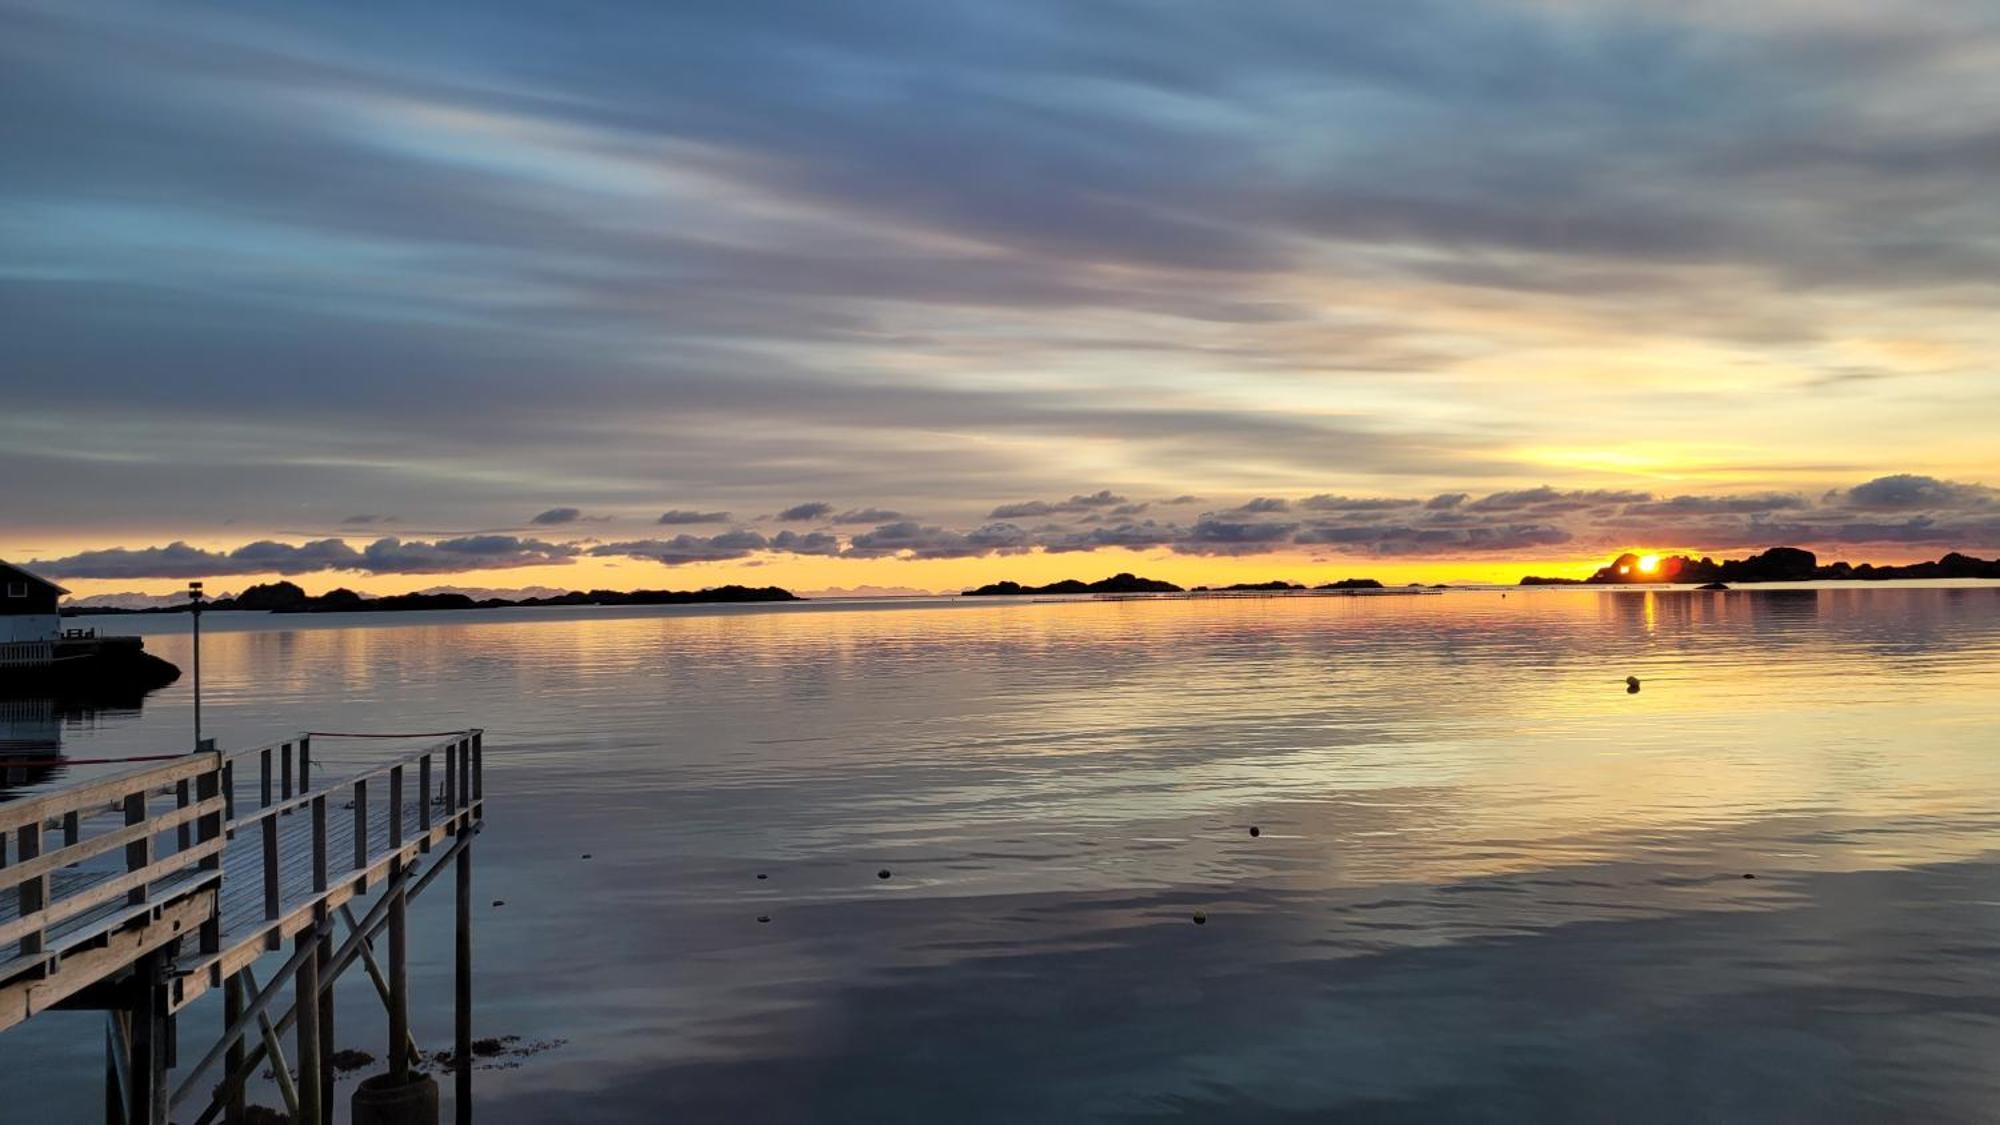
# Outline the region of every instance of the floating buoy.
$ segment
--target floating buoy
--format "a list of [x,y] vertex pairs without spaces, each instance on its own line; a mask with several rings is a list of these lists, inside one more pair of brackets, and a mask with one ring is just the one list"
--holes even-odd
[[505,900],[492,900],[491,906],[495,908],[503,907],[505,904]]
[[1251,826],[1248,831],[1250,836],[1254,838],[1261,836],[1261,831],[1259,827],[1255,826]]
[[884,868],[877,872],[879,879],[886,880],[891,877],[891,870]]
[[756,920],[761,924],[767,924],[771,920],[769,915],[759,915]]
[[582,860],[588,860],[592,859],[592,853],[584,853],[580,856]]
[[764,873],[757,873],[755,878],[759,880],[766,880],[768,877],[768,875]]
[[1753,879],[1757,877],[1754,874],[1750,873],[1746,873],[1742,875],[1742,879]]
[[1635,694],[1641,690],[1641,681],[1635,676],[1628,676],[1625,681],[1627,692]]
[[1192,916],[1192,921],[1197,925],[1205,925],[1207,921],[1207,917],[1204,911],[1195,911]]

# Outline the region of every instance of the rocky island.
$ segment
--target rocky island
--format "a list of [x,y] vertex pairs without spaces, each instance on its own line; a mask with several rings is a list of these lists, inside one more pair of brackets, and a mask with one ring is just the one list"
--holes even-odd
[[[312,596],[294,583],[282,581],[251,586],[236,596],[219,598],[205,605],[206,611],[242,611],[284,613],[376,612],[480,609],[546,606],[627,606],[805,601],[782,587],[747,587],[735,584],[693,591],[658,590],[618,591],[605,590],[577,591],[552,596],[511,599],[493,597],[477,599],[462,593],[419,593],[371,597],[343,588]],[[186,606],[175,605],[143,609],[87,608],[64,607],[64,615],[186,612]]]
[[1954,552],[1932,562],[1896,565],[1854,564],[1842,561],[1820,566],[1813,551],[1792,547],[1774,547],[1747,558],[1717,562],[1709,557],[1621,555],[1585,579],[1531,576],[1521,578],[1519,585],[1611,585],[1689,583],[1726,588],[1727,584],[1824,580],[1864,580],[1981,578],[2000,579],[2000,559],[1984,560]]
[[1184,593],[1201,594],[1270,592],[1275,593],[1333,591],[1379,590],[1384,588],[1382,582],[1366,578],[1349,578],[1310,587],[1303,584],[1281,580],[1253,583],[1238,583],[1221,587],[1198,586],[1189,591],[1170,582],[1121,573],[1105,579],[1087,583],[1073,578],[1041,586],[1024,586],[1017,582],[1001,581],[963,592],[963,596],[1076,595],[1103,594]]
[[1183,593],[1183,588],[1170,582],[1139,577],[1129,573],[1121,573],[1098,581],[1087,583],[1073,578],[1041,586],[1024,586],[1014,581],[1001,581],[962,592],[962,596],[1076,595],[1103,593]]

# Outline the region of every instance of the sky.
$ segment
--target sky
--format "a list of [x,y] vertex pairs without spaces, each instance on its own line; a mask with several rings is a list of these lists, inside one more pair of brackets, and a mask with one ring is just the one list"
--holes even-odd
[[923,589],[1135,571],[1187,582],[1370,575],[1400,582],[1584,572],[1627,547],[1725,555],[1786,543],[1861,562],[2000,552],[2000,48],[2000,5],[1938,2],[1090,2],[1086,0],[655,3],[0,3],[0,482],[0,551],[85,595],[291,578],[311,589],[694,587],[723,583]]

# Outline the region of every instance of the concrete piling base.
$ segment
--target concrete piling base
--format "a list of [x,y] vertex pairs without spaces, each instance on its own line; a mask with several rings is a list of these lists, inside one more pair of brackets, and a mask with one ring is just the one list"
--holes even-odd
[[365,1079],[352,1095],[351,1118],[353,1125],[440,1125],[438,1084],[428,1075],[413,1075],[399,1084],[391,1074],[384,1073]]

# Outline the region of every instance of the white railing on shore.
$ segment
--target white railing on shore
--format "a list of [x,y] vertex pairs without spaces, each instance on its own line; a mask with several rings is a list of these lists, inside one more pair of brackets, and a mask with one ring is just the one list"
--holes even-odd
[[20,667],[45,665],[54,662],[55,646],[54,641],[33,641],[29,642],[13,642],[0,644],[0,667]]

